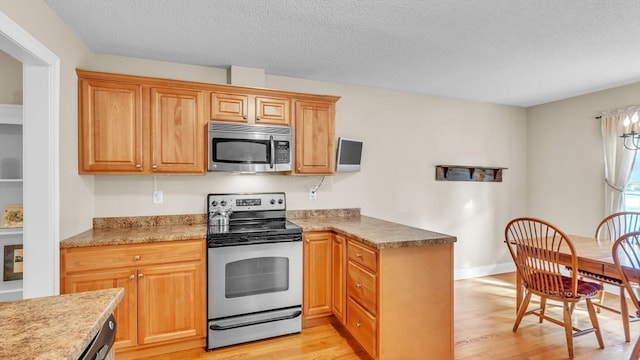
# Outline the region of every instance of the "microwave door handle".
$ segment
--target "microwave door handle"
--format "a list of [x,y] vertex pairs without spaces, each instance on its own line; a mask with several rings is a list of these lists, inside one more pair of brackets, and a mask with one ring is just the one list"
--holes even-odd
[[273,136],[271,134],[270,139],[270,152],[271,150],[270,159],[270,168],[273,169],[275,164],[275,145]]

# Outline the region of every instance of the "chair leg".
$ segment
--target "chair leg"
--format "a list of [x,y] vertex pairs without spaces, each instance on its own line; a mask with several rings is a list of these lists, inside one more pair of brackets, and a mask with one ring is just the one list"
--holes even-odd
[[563,302],[563,316],[566,341],[570,360],[574,358],[573,343],[573,338],[571,310],[571,305],[567,302]]
[[630,357],[629,360],[639,360],[640,358],[640,337],[636,342],[636,343],[633,349]]
[[592,326],[595,330],[595,334],[600,348],[604,348],[604,345],[601,332],[596,314],[595,307],[593,304],[591,299],[588,298],[584,300],[586,300],[587,308],[592,325]]
[[[598,296],[599,294],[599,303],[600,305],[604,305],[605,296],[605,292],[603,287],[603,290],[599,291]],[[597,313],[600,313],[600,307],[599,307],[596,309]],[[604,287],[604,283],[600,282],[600,285]]]
[[547,301],[546,297],[541,297],[540,300],[540,306],[539,319],[539,323],[542,323],[544,319],[544,316],[546,308],[546,301]]
[[529,292],[527,292],[518,310],[518,312],[512,331],[516,332],[523,317],[527,310],[531,297],[532,294]]
[[630,335],[629,314],[628,305],[625,296],[625,290],[624,286],[620,286],[620,307],[621,317],[623,324],[624,333],[626,342],[630,342]]

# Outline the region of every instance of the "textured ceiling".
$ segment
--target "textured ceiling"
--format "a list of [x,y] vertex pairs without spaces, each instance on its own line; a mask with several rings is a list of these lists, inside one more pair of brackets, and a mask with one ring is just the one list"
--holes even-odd
[[264,69],[267,74],[380,88],[526,107],[640,81],[640,0],[278,0],[45,0],[49,5],[78,35],[93,52],[223,68],[234,65]]

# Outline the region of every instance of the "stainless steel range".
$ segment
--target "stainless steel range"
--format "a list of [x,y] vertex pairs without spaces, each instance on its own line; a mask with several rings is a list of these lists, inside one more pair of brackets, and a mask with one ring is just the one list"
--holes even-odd
[[302,228],[286,220],[286,201],[284,193],[243,193],[239,194],[211,194],[207,195],[208,219],[207,241],[208,245],[207,260],[207,299],[208,322],[207,345],[209,349],[276,336],[301,332],[302,298]]

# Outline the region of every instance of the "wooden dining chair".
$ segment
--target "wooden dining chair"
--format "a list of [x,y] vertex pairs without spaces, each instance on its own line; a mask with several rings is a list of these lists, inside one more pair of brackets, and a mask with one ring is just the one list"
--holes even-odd
[[[567,272],[564,266],[568,264],[576,270],[578,263],[575,248],[566,234],[551,224],[540,219],[523,217],[511,220],[505,228],[505,242],[514,261],[521,281],[516,285],[524,287],[525,295],[518,307],[517,316],[512,330],[516,332],[524,315],[537,315],[541,324],[545,320],[564,327],[569,357],[574,358],[573,337],[595,332],[596,337],[600,348],[604,348],[602,337],[596,314],[595,308],[591,300],[602,288],[601,284],[579,280],[577,272]],[[592,327],[581,330],[572,326],[572,315],[575,304],[585,299]],[[563,316],[562,320],[550,317],[545,314],[547,300],[553,300],[563,303]],[[540,307],[532,310],[527,310],[533,294],[540,296]]]
[[[640,303],[637,292],[640,286],[640,230],[623,235],[615,241],[612,250],[613,259],[619,272],[622,276],[623,285],[626,289],[630,299],[636,309],[636,316],[640,317]],[[631,354],[630,360],[636,360],[640,359],[640,337],[636,342]]]
[[[605,217],[598,225],[595,232],[595,239],[602,241],[614,241],[624,234],[636,231],[640,231],[640,212],[618,212]],[[617,287],[619,291],[620,304],[618,309],[605,305],[604,301],[605,297],[605,290],[601,291],[598,298],[598,301],[594,303],[598,310],[603,309],[620,315],[623,325],[625,339],[626,343],[630,341],[630,321],[639,319],[636,317],[630,317],[627,303],[625,299],[625,286],[621,280],[578,269],[578,274],[583,278],[599,281],[602,285],[607,284]]]

